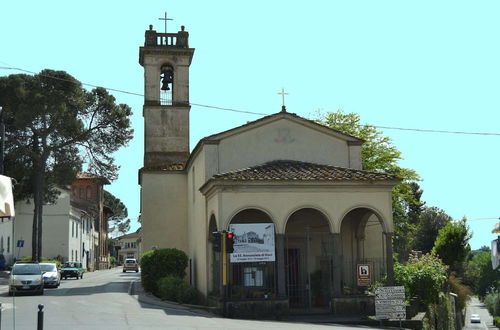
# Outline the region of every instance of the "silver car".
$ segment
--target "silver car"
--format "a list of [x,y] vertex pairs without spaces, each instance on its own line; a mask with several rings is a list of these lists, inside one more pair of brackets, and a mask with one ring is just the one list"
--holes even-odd
[[44,291],[44,284],[43,280],[42,271],[39,263],[35,262],[16,262],[13,266],[11,272],[9,282],[9,295],[20,292],[33,292],[38,294],[43,295]]
[[60,281],[61,277],[60,272],[55,263],[40,263],[40,266],[43,274],[44,286],[47,287],[56,287],[56,288],[60,285]]

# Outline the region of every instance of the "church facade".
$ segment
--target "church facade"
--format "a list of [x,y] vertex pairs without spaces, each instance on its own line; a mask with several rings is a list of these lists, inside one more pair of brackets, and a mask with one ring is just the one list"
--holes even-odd
[[[183,28],[177,33],[157,33],[150,25],[138,60],[145,70],[145,99],[143,111],[145,130],[144,166],[139,172],[141,195],[142,244],[144,251],[159,248],[177,248],[186,252],[190,260],[187,280],[205,295],[223,298],[227,301],[286,301],[288,308],[315,311],[339,311],[345,298],[363,296],[366,286],[385,277],[392,282],[392,189],[400,180],[388,174],[363,171],[361,160],[362,141],[286,111],[284,107],[282,111],[200,140],[191,152],[189,145],[189,67],[195,51],[188,44],[188,34]],[[220,252],[214,251],[212,233],[225,230],[235,232],[235,250],[225,265]],[[227,285],[223,285],[223,266],[227,271]]]

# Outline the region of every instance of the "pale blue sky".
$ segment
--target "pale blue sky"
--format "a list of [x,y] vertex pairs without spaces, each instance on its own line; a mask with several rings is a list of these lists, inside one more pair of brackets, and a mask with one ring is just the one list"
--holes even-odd
[[[138,93],[143,93],[143,71],[138,62],[138,49],[144,42],[144,33],[150,23],[160,32],[165,26],[158,19],[166,12],[175,20],[168,23],[168,32],[177,32],[182,24],[190,34],[190,46],[196,49],[190,73],[190,96],[193,103],[271,114],[280,111],[281,98],[277,93],[283,86],[290,94],[286,101],[288,111],[310,118],[317,110],[357,112],[365,123],[381,126],[459,131],[500,133],[500,98],[498,93],[500,72],[500,47],[498,41],[500,2],[494,1],[263,1],[40,1],[19,1],[0,2],[0,66],[15,67],[37,72],[45,68],[64,70],[83,82]],[[428,205],[442,208],[453,218],[498,218],[500,214],[499,192],[500,136],[424,133],[384,129],[384,134],[390,136],[405,158],[400,165],[415,169],[422,177],[423,198]],[[107,189],[124,201],[134,222],[139,214],[139,191],[137,172],[143,162],[143,140],[142,97],[112,92],[120,103],[132,106],[135,137],[130,146],[116,154],[121,167],[120,178]],[[203,137],[260,118],[260,116],[223,111],[193,106],[191,112],[191,148]],[[488,245],[495,236],[490,231],[497,219],[469,221],[473,235],[472,248]],[[20,72],[15,70],[0,69],[1,76]]]

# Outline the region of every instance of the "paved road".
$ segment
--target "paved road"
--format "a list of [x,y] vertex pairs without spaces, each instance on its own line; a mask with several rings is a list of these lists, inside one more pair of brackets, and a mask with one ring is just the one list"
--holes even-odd
[[[0,301],[3,307],[1,329],[36,329],[37,311],[38,304],[44,304],[44,329],[57,330],[104,329],[108,330],[125,329],[133,330],[138,329],[236,329],[240,330],[253,329],[271,329],[275,330],[284,329],[327,329],[326,325],[320,325],[279,322],[225,319],[213,316],[207,313],[175,308],[166,308],[140,303],[136,296],[128,294],[131,281],[138,279],[139,275],[135,273],[123,273],[118,269],[85,273],[84,278],[79,280],[72,279],[64,280],[58,289],[45,289],[45,296],[28,296],[8,297],[6,285],[0,284]],[[328,329],[359,329],[359,327],[335,326],[329,325]]]
[[[493,319],[484,305],[474,296],[469,303],[466,312],[465,327],[463,328],[467,330],[472,329],[497,329],[493,324]],[[481,319],[481,323],[470,323],[470,318],[471,314],[479,314]]]

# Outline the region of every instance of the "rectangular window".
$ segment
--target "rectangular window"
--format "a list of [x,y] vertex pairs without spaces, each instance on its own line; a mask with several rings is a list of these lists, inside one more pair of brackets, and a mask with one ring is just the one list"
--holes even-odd
[[247,267],[245,268],[244,269],[244,286],[247,287],[261,287],[264,285],[263,280],[264,276],[263,275],[263,269],[259,267]]
[[8,236],[7,241],[7,253],[10,253],[10,236]]
[[78,231],[79,225],[80,224],[76,223],[76,230],[75,235],[77,239],[78,237]]
[[71,222],[72,228],[72,236],[70,237],[74,237],[74,221]]

